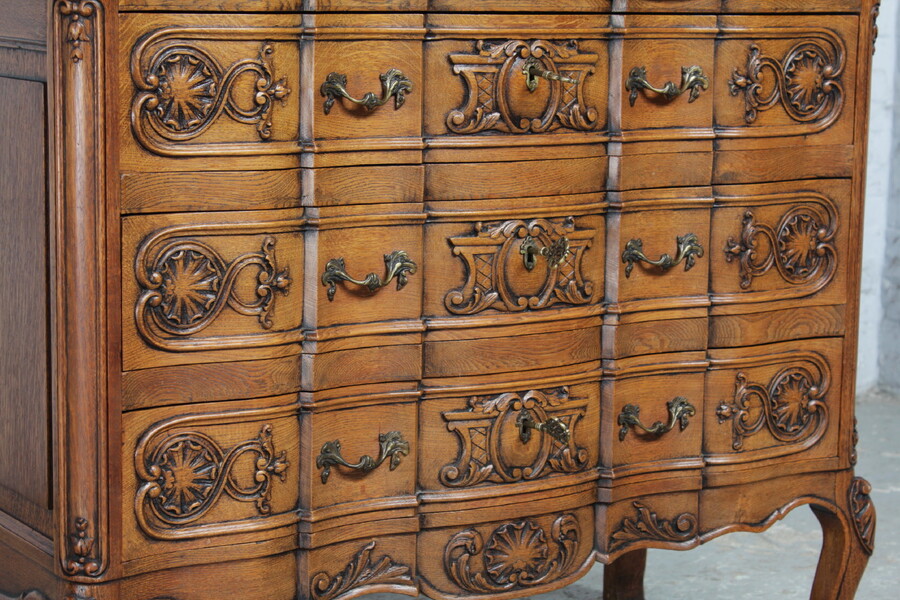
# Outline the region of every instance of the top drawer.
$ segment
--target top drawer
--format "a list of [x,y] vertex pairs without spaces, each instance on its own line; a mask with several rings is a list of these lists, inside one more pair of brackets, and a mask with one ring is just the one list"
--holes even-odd
[[144,11],[149,10],[233,11],[256,12],[337,11],[421,11],[426,9],[429,0],[120,0],[119,6],[121,11],[134,10]]

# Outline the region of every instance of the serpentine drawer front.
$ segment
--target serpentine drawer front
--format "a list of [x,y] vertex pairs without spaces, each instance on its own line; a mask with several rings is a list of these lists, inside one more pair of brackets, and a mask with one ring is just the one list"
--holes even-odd
[[825,547],[812,598],[851,599],[874,546],[875,517],[867,481],[855,476],[854,395],[866,123],[877,0],[519,0],[7,0],[0,28],[0,115],[2,180],[14,182],[0,196],[11,234],[0,237],[0,287],[6,294],[0,415],[0,600],[347,600],[373,591],[449,600],[526,597],[572,584],[598,561],[606,568],[604,598],[639,597],[647,548],[688,549],[732,530],[761,531],[798,505],[811,504],[823,525]]

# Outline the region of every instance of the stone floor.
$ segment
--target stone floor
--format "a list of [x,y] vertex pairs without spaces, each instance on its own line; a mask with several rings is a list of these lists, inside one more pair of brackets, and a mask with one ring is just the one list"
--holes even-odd
[[[694,550],[684,552],[649,550],[645,586],[646,600],[769,599],[787,600],[808,598],[822,540],[821,529],[810,509],[801,506],[766,532],[760,534],[738,533],[728,534]],[[857,594],[857,600],[896,600],[900,595],[900,512],[900,418],[900,398],[881,393],[873,393],[859,399],[857,414],[860,434],[858,473],[870,480],[874,489],[872,496],[878,512],[876,547]],[[603,569],[599,563],[581,580],[559,591],[532,597],[541,600],[598,600],[601,596]],[[366,597],[373,600],[397,600],[400,596],[378,594]]]

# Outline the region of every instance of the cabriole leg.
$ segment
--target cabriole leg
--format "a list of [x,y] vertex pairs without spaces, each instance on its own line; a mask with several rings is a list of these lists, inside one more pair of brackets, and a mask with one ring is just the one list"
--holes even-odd
[[610,564],[604,566],[603,600],[644,600],[643,582],[646,563],[647,549],[642,549],[626,553]]

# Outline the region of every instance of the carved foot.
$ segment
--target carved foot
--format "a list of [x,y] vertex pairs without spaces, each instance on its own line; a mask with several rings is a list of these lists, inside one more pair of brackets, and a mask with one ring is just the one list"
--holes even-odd
[[876,520],[875,508],[870,498],[871,485],[862,477],[855,477],[851,481],[845,497],[841,501],[840,512],[833,507],[813,506],[813,510],[823,529],[823,546],[818,565],[810,600],[852,600],[873,549]]
[[644,600],[643,583],[647,553],[646,548],[626,553],[613,562],[604,567],[603,600]]

